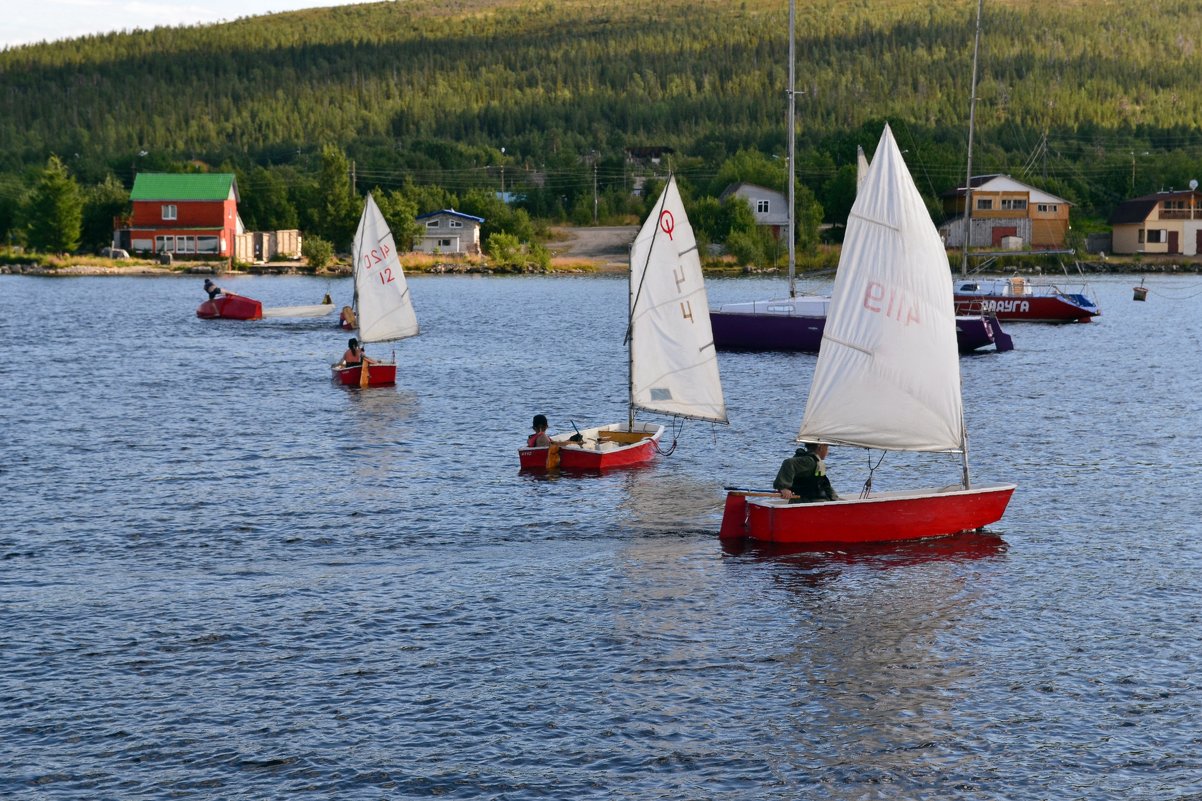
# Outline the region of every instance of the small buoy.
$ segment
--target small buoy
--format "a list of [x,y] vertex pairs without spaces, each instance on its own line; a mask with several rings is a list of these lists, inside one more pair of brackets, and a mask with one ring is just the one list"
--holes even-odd
[[1146,301],[1148,290],[1144,285],[1144,279],[1141,277],[1141,283],[1138,287],[1133,287],[1133,301]]

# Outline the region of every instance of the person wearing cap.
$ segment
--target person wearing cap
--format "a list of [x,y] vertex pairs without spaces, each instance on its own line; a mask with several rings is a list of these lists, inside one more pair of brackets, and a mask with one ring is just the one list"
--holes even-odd
[[210,279],[206,278],[204,284],[204,288],[209,297],[210,300],[214,300],[219,295],[224,294],[224,291]]
[[824,460],[829,450],[829,445],[808,442],[802,443],[803,447],[797,449],[794,455],[783,462],[773,483],[773,488],[779,492],[782,497],[793,503],[801,503],[839,499],[826,474]]
[[348,348],[343,356],[343,366],[350,367],[361,365],[361,363],[370,365],[375,362],[367,357],[356,338],[350,338],[348,342]]

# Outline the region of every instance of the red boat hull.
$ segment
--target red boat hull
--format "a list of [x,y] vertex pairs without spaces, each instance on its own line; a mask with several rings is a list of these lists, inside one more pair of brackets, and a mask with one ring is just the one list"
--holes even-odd
[[757,541],[790,544],[852,544],[906,540],[949,535],[976,530],[1001,519],[1016,486],[1007,485],[985,485],[967,490],[956,488],[881,493],[867,498],[791,505],[777,498],[755,493],[729,492],[719,535],[723,539],[749,539]]
[[262,306],[260,301],[234,294],[224,294],[214,299],[203,302],[198,308],[196,312],[197,317],[204,319],[258,320],[262,318]]
[[639,465],[652,461],[658,451],[663,431],[663,426],[636,423],[634,432],[625,431],[626,425],[617,424],[583,431],[584,444],[578,445],[570,442],[567,434],[554,438],[557,448],[558,464],[553,455],[549,461],[549,447],[528,447],[519,449],[520,466],[522,470],[558,469],[573,471],[595,471]]
[[[372,387],[394,385],[396,378],[396,363],[374,363],[369,366],[367,386]],[[331,367],[333,380],[342,385],[356,387],[362,386],[361,381],[361,366],[339,367],[335,365]]]

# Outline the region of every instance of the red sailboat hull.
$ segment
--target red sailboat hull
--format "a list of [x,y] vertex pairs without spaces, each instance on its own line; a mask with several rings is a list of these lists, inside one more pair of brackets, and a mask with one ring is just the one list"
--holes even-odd
[[549,447],[527,447],[519,449],[520,468],[524,470],[535,470],[556,468],[573,471],[595,471],[639,465],[652,461],[658,451],[664,426],[636,423],[632,433],[624,424],[616,424],[583,431],[584,444],[573,444],[565,434],[553,439],[557,447],[558,465],[553,455],[549,460]]
[[203,302],[198,308],[196,312],[197,317],[204,319],[258,320],[262,318],[262,306],[260,301],[246,297],[227,293],[214,299]]
[[880,493],[866,498],[813,503],[791,504],[765,493],[728,492],[720,535],[722,539],[748,539],[765,542],[820,545],[883,542],[943,536],[979,529],[1002,518],[1015,486],[1010,484],[978,486],[971,489],[953,488]]
[[[396,363],[374,363],[368,366],[368,381],[367,386],[372,387],[394,385],[396,380]],[[342,385],[356,387],[362,386],[361,381],[361,365],[342,367],[335,365],[331,367],[333,380]]]

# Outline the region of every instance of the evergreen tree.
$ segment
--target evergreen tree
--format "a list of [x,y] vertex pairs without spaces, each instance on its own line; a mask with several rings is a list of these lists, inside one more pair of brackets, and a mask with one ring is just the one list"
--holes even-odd
[[82,225],[83,201],[80,189],[74,178],[70,176],[64,163],[56,156],[51,155],[24,208],[28,241],[31,247],[49,252],[66,253],[73,251],[79,246]]
[[331,242],[336,249],[344,251],[350,248],[362,209],[362,200],[356,196],[351,185],[350,164],[343,150],[337,146],[328,144],[322,147],[318,189],[318,216],[313,229],[318,235]]
[[87,188],[83,195],[83,205],[81,238],[83,247],[92,250],[98,250],[110,245],[113,239],[114,227],[114,220],[124,214],[129,208],[129,193],[117,178],[110,174],[100,183]]

